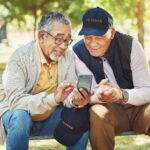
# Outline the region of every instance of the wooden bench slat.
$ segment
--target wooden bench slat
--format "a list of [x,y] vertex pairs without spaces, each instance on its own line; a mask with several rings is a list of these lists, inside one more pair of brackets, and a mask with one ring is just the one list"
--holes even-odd
[[[32,136],[31,135],[30,140],[42,140],[51,139],[55,139],[51,136]],[[122,132],[122,133],[115,136],[124,136],[135,135],[140,134],[133,131],[128,131],[126,132]]]
[[32,136],[31,135],[30,140],[42,140],[51,139],[55,139],[51,136]]
[[133,131],[125,131],[127,132],[123,132],[115,136],[122,136],[131,135],[135,135],[140,134]]

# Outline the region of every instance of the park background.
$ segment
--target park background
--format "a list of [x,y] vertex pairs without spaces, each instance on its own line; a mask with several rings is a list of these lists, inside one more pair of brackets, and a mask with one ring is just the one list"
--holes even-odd
[[[68,15],[72,22],[72,37],[75,41],[79,40],[78,33],[81,27],[82,20],[82,16],[87,9],[93,7],[101,7],[105,9],[113,15],[114,21],[114,25],[117,30],[122,32],[133,36],[138,39],[143,46],[144,47],[144,51],[147,57],[148,61],[150,61],[150,1],[148,0],[86,0],[26,0],[0,0],[0,75],[1,75],[8,61],[10,56],[14,50],[27,43],[35,39],[35,33],[38,21],[42,15],[50,11],[59,11],[63,12]],[[142,135],[136,135],[132,136],[116,136],[116,145],[115,150],[150,150],[150,137]],[[66,148],[60,145],[54,140],[45,140],[43,141],[30,141],[30,150],[63,150]],[[4,146],[0,146],[0,150],[5,150]],[[91,150],[90,145],[89,144],[87,150]]]

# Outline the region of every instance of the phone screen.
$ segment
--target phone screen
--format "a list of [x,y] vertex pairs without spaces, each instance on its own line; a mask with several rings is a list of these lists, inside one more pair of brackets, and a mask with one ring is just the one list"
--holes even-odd
[[78,90],[80,88],[84,88],[89,94],[91,90],[92,78],[93,77],[90,73],[89,75],[85,74],[83,75],[79,75],[78,77],[77,86]]

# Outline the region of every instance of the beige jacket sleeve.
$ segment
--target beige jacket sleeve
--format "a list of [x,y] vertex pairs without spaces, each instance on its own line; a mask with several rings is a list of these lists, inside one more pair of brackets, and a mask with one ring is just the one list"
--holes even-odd
[[[49,95],[45,92],[42,92],[38,94],[34,95],[31,94],[32,89],[34,84],[37,79],[35,79],[36,77],[30,77],[31,76],[36,76],[37,72],[38,73],[37,69],[33,69],[34,63],[33,59],[32,62],[27,57],[31,56],[26,56],[26,57],[22,55],[18,56],[18,53],[15,53],[10,60],[6,68],[5,72],[3,76],[4,86],[6,93],[6,99],[4,100],[8,101],[9,109],[13,111],[13,110],[18,109],[23,109],[27,111],[31,114],[31,116],[39,114],[42,114],[49,110],[50,110],[57,106],[57,105],[54,99],[54,95],[53,93]],[[74,71],[74,62],[70,53],[67,53],[61,61],[58,69],[59,71],[58,76],[59,82],[58,84],[64,80],[70,79],[68,80],[70,81],[74,80],[75,76]],[[70,106],[69,101],[68,99],[66,103],[65,101],[66,106]],[[30,81],[26,81],[30,79],[29,78],[29,76],[31,80]],[[37,64],[35,62],[35,65],[39,65]]]

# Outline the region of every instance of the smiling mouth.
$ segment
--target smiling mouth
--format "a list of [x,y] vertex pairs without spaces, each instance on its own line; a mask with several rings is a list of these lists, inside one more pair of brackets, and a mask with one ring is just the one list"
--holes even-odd
[[99,49],[92,49],[92,48],[89,50],[93,51],[97,51]]
[[61,52],[55,52],[55,55],[58,57],[60,57],[64,54]]

